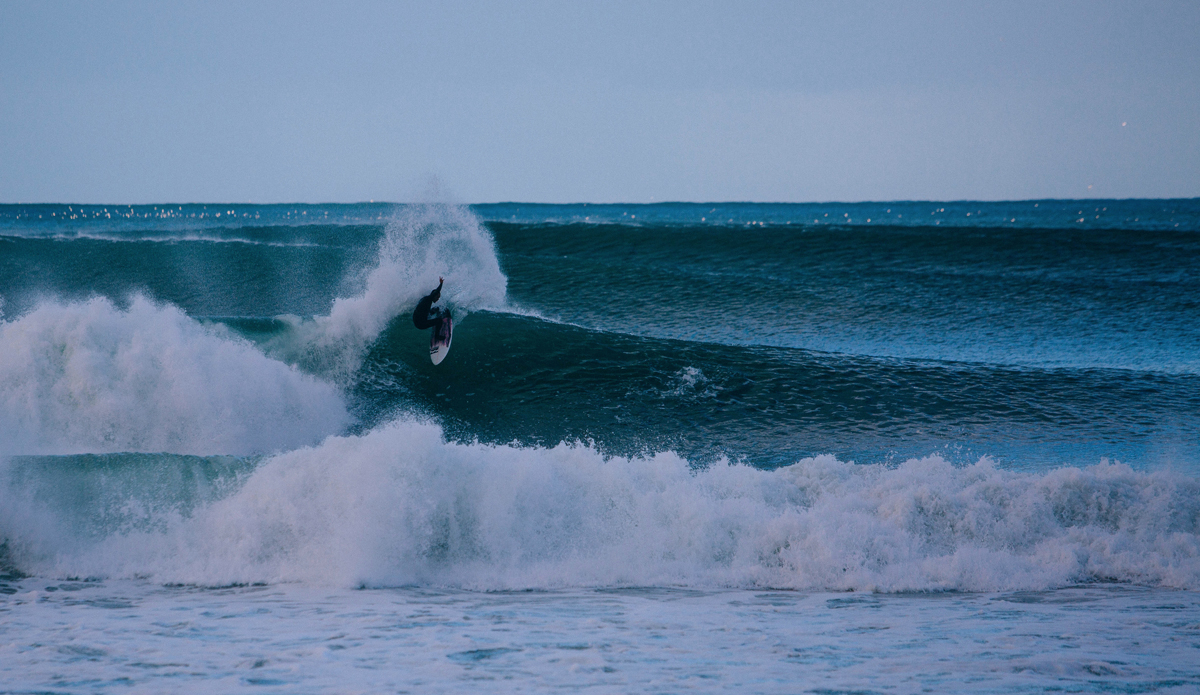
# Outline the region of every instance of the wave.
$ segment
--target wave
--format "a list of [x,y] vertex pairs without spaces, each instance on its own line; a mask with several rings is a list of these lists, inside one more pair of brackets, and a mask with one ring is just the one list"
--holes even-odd
[[[1200,381],[1193,375],[1130,374],[1120,370],[1076,369],[989,368],[971,364],[866,358],[788,348],[730,346],[592,330],[518,314],[482,311],[457,327],[455,348],[448,360],[434,369],[429,363],[425,336],[401,320],[383,332],[366,353],[348,392],[365,427],[381,424],[401,412],[421,412],[437,418],[455,440],[548,445],[560,441],[594,441],[604,453],[627,455],[672,449],[695,463],[722,454],[769,468],[794,461],[799,456],[833,452],[846,461],[877,462],[941,451],[955,462],[972,461],[986,453],[1009,465],[1092,464],[1107,456],[1140,465],[1182,464],[1194,466],[1200,455],[1190,434],[1200,423],[1196,416]],[[239,324],[239,332],[278,330],[277,326]]]
[[476,217],[461,206],[435,203],[399,207],[388,223],[373,267],[366,273],[361,293],[335,299],[328,315],[305,319],[293,316],[281,317],[292,329],[262,344],[267,353],[331,378],[346,382],[358,368],[365,350],[394,319],[408,315],[421,297],[438,285],[438,277],[445,278],[442,305],[451,308],[460,321],[472,310],[505,306],[507,279],[500,269],[494,241]]
[[[589,328],[731,345],[788,347],[880,357],[1034,367],[1113,368],[1164,373],[1200,373],[1196,303],[1197,201],[1107,201],[1097,211],[1158,220],[1169,228],[1028,228],[1000,225],[1000,213],[1027,203],[997,203],[984,215],[967,205],[935,204],[980,226],[950,229],[921,222],[844,227],[811,224],[807,210],[839,217],[838,206],[721,205],[731,215],[776,215],[776,222],[734,228],[700,221],[710,209],[699,206],[371,206],[336,206],[228,208],[248,223],[164,219],[149,209],[136,227],[103,218],[83,226],[6,226],[0,205],[0,254],[7,258],[0,287],[12,310],[25,311],[42,295],[76,298],[98,293],[118,300],[133,290],[173,303],[194,316],[303,316],[312,327],[278,352],[299,365],[311,342],[330,343],[308,356],[318,372],[327,353],[356,352],[393,310],[401,314],[436,281],[437,271],[454,275],[450,292],[475,284],[477,308],[528,307],[539,314]],[[1060,201],[1033,209],[1045,225],[1081,205]],[[403,230],[439,227],[428,241]],[[604,208],[603,222],[570,222]],[[436,249],[457,238],[476,250]],[[351,358],[326,371],[345,373],[355,362]],[[77,235],[56,240],[18,236]],[[905,216],[889,204],[868,204]],[[314,218],[320,223],[297,224],[295,218]],[[378,267],[367,292],[368,269]]]
[[[22,240],[23,265],[0,294],[21,312],[0,326],[0,560],[24,571],[65,576],[139,576],[184,583],[295,581],[347,586],[412,584],[498,589],[570,586],[659,585],[905,590],[1042,588],[1105,579],[1200,589],[1200,490],[1194,477],[1117,465],[1044,469],[1132,451],[1148,466],[1195,465],[1196,374],[1102,369],[1101,353],[1122,356],[1163,336],[1171,347],[1142,361],[1191,370],[1190,322],[1170,333],[1192,301],[1178,250],[1194,253],[1195,243],[1172,233],[1150,235],[1126,279],[1156,288],[1154,312],[1142,306],[1149,294],[1094,284],[1132,254],[1123,234],[1090,234],[1087,258],[1067,244],[1025,245],[1008,285],[988,258],[1013,259],[1012,238],[936,236],[881,234],[890,245],[847,245],[841,236],[682,228],[486,226],[467,208],[436,204],[397,207],[385,224],[352,229],[346,246],[213,253],[213,245],[158,244],[131,261],[105,242]],[[938,333],[960,324],[986,336],[1041,318],[1032,328],[1003,339],[1014,344],[1096,324],[1085,311],[1070,324],[1070,308],[1103,305],[1132,339],[1094,329],[1100,349],[1073,342],[1050,353],[1085,352],[1081,367],[1054,368],[856,356],[763,344],[788,335],[845,335],[862,320],[879,340],[921,338],[940,348]],[[454,354],[435,370],[406,316],[441,275],[458,323]],[[129,298],[43,301],[8,291],[43,275],[56,268],[68,296],[99,291]],[[1054,274],[1053,309],[992,320],[1015,297],[1050,306],[1030,278]],[[255,239],[336,237],[341,227],[310,224],[301,232],[247,226],[227,232]],[[999,466],[973,452],[923,456],[949,442],[973,442],[1004,458]],[[176,293],[160,303],[129,291],[146,277]],[[863,272],[864,248],[875,253],[871,287],[842,297]],[[309,319],[245,308],[322,305]],[[193,319],[200,304],[237,315],[219,322]],[[95,268],[119,264],[112,284],[99,287]],[[343,271],[375,252],[359,274]],[[498,257],[493,231],[510,252]],[[964,310],[945,297],[972,298]],[[56,259],[66,244],[76,261]]]
[[819,455],[770,472],[722,461],[698,470],[673,452],[640,457],[605,457],[589,446],[561,444],[552,448],[446,442],[439,426],[400,420],[360,436],[339,436],[264,460],[233,493],[183,511],[159,512],[152,521],[98,534],[65,527],[61,519],[83,517],[47,507],[78,504],[78,497],[55,497],[58,473],[50,466],[41,480],[8,463],[0,524],[11,565],[38,575],[128,577],[206,585],[291,581],[340,586],[442,586],[489,590],[624,585],[909,591],[1041,589],[1088,581],[1121,581],[1182,588],[1200,588],[1200,480],[1162,471],[1146,473],[1109,463],[1037,474],[999,470],[987,459],[959,468],[936,456],[906,461],[898,466],[856,465]]
[[287,315],[275,320],[256,346],[217,322],[195,320],[174,305],[157,303],[138,293],[129,296],[125,310],[103,296],[72,302],[41,300],[14,320],[0,323],[0,349],[6,356],[0,367],[0,453],[42,453],[167,452],[191,454],[247,454],[293,448],[344,430],[352,422],[338,384],[351,379],[366,348],[395,317],[407,314],[419,297],[436,285],[438,275],[446,277],[445,302],[462,318],[473,308],[504,304],[506,279],[500,269],[491,237],[468,211],[460,207],[433,204],[405,206],[388,224],[373,267],[362,274],[362,292],[334,300],[330,312],[309,320]]
[[263,355],[250,342],[211,330],[174,307],[135,295],[124,310],[103,297],[75,303],[44,302],[33,310],[0,326],[0,453],[167,452],[199,454],[269,452],[319,441],[326,435],[342,431],[351,422],[342,396],[336,387]]
[[490,223],[502,250],[511,300],[573,324],[650,336],[745,346],[787,347],[886,358],[956,361],[1000,366],[1111,368],[1168,373],[1200,373],[1195,305],[1198,282],[1193,271],[1200,247],[1195,231],[1090,230],[1055,232],[984,228],[967,232],[926,227],[745,229],[697,227],[565,224],[553,225]]

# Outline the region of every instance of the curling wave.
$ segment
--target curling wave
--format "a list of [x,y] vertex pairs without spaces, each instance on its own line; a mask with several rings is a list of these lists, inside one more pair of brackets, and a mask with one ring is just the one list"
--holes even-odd
[[364,352],[394,318],[408,314],[421,296],[437,285],[439,276],[446,279],[444,301],[461,319],[467,312],[481,308],[496,308],[505,306],[507,279],[500,269],[493,238],[468,209],[458,206],[434,203],[397,207],[387,226],[374,266],[366,273],[361,293],[335,299],[328,315],[305,319],[293,316],[282,318],[291,324],[291,330],[263,344],[267,353],[344,383],[360,366]]

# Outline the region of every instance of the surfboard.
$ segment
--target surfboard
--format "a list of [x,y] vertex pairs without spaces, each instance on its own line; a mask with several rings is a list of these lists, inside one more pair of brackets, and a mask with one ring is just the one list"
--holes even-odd
[[452,337],[452,319],[448,312],[442,319],[437,326],[433,329],[430,344],[430,356],[433,364],[438,365],[444,360],[450,348]]

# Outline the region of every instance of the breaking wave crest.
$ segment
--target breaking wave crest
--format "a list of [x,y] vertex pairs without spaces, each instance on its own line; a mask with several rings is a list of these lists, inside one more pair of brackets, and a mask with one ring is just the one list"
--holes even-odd
[[205,584],[293,581],[346,586],[424,585],[492,589],[635,585],[908,591],[1040,589],[1099,579],[1177,587],[1200,588],[1200,484],[1194,479],[1164,471],[1146,473],[1109,463],[1037,474],[1000,470],[986,460],[959,468],[936,456],[910,460],[898,466],[856,465],[821,455],[770,472],[723,462],[699,470],[669,451],[648,457],[605,457],[588,446],[563,444],[550,448],[448,443],[438,425],[398,421],[361,436],[332,436],[319,445],[283,453],[263,461],[235,492],[182,511],[166,512],[83,542],[79,532],[55,527],[54,520],[70,516],[49,508],[56,482],[51,468],[40,481],[14,475],[21,461],[11,461],[1,522],[12,563],[27,572],[74,576],[145,576],[157,581]]
[[168,452],[191,454],[244,454],[276,451],[315,442],[346,427],[350,420],[342,395],[332,386],[264,355],[247,341],[209,329],[171,305],[160,305],[142,296],[134,296],[125,310],[102,297],[75,303],[45,302],[25,315],[0,324],[0,454],[49,454],[121,452]]
[[307,319],[287,317],[293,329],[264,345],[267,353],[342,382],[359,368],[364,350],[394,318],[408,315],[419,299],[438,285],[438,277],[444,277],[443,304],[452,308],[460,319],[471,310],[505,307],[507,279],[500,269],[493,237],[467,208],[451,204],[431,203],[397,207],[387,226],[374,267],[366,274],[361,293],[336,299],[328,315]]

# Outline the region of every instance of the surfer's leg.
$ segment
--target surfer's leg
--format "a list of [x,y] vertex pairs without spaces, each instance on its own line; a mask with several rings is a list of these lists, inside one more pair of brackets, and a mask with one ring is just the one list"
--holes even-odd
[[413,315],[414,325],[419,329],[437,329],[444,315],[442,308],[427,309],[422,315]]

